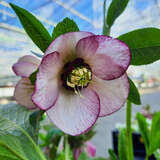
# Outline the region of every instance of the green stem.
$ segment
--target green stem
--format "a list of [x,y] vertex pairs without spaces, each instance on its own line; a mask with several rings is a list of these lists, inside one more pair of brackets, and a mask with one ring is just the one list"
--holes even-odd
[[126,136],[127,150],[127,159],[129,160],[133,160],[133,147],[132,136],[131,121],[132,109],[132,105],[130,101],[128,99],[127,103],[126,118]]
[[103,32],[102,30],[103,34],[102,32],[103,35],[108,35],[109,37],[110,33],[110,29],[108,25],[106,23],[106,0],[104,0],[103,9]]
[[65,135],[65,160],[70,160],[69,151],[68,137],[68,135]]
[[145,160],[149,160],[149,156],[147,155],[146,154]]

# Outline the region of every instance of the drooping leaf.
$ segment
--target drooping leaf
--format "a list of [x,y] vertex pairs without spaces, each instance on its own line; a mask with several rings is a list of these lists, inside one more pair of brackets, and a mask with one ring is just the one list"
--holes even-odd
[[109,27],[110,28],[113,24],[117,17],[119,17],[125,9],[129,1],[130,0],[112,0],[112,1],[109,7],[106,19],[107,23],[107,24]]
[[108,152],[110,156],[110,159],[113,160],[118,160],[118,159],[115,153],[112,149],[109,149]]
[[15,5],[11,3],[10,4],[10,5],[15,12],[24,28],[26,32],[35,44],[39,47],[42,52],[45,52],[48,47],[52,41],[52,37],[50,36],[48,32],[39,20],[34,16],[26,10]]
[[59,22],[54,29],[53,32],[52,36],[53,40],[59,36],[65,33],[71,32],[75,32],[80,30],[79,29],[76,23],[72,20],[68,18],[64,18],[66,19],[63,19],[63,21]]
[[145,29],[140,29],[132,31],[128,33],[122,35],[117,39],[121,40],[126,43],[129,47],[132,55],[131,64],[134,65],[143,65],[152,63],[160,59],[160,29],[154,28],[143,28]]
[[7,154],[13,158],[17,157],[17,159],[15,160],[28,160],[32,159],[33,160],[46,160],[42,152],[25,130],[19,126],[14,122],[13,121],[9,120],[1,115],[0,116],[0,146],[2,150],[0,151],[0,155],[5,157],[6,155]]
[[[9,103],[11,104],[1,105],[0,106],[0,116],[4,117],[6,119],[16,123],[18,125],[22,127],[35,141],[37,141],[37,137],[38,139],[36,132],[36,128],[35,124],[33,127],[33,123],[30,122],[31,115],[35,112],[27,110],[24,106],[19,105],[15,103]],[[1,128],[4,127],[10,127],[8,126],[1,126],[0,129],[3,130],[6,128]],[[11,133],[15,131],[14,127],[13,129],[12,127],[13,131]],[[36,125],[38,125],[37,123]]]
[[151,132],[149,142],[150,143],[149,150],[149,155],[150,155],[156,151],[156,150],[160,148],[160,126],[159,128],[160,122],[160,112],[159,112],[155,113],[155,114],[152,119]]
[[122,160],[127,160],[127,156],[126,143],[126,129],[121,129],[119,130],[118,143],[118,151],[119,159]]
[[130,91],[128,96],[128,100],[135,104],[140,105],[141,103],[140,95],[137,88],[136,87],[133,81],[129,78],[128,77],[130,86]]
[[146,121],[146,119],[141,113],[137,113],[136,117],[138,121],[138,126],[142,137],[144,141],[145,149],[146,147],[146,152],[148,153],[150,143],[149,142],[149,136],[150,138],[149,132],[148,125]]

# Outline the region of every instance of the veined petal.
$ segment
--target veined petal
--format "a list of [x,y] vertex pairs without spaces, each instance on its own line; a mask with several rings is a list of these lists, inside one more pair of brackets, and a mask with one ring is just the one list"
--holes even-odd
[[129,83],[128,78],[126,74],[124,74],[124,75],[117,79],[113,80],[108,80],[110,81],[103,80],[97,77],[93,76],[93,82],[91,83],[89,87],[93,89],[99,95],[100,101],[100,115],[98,116],[104,116],[109,115],[118,110],[124,105],[127,99],[129,92]]
[[26,78],[30,76],[30,74],[32,74],[38,67],[40,63],[40,60],[34,57],[34,56],[26,55],[28,56],[24,56],[19,59],[17,63],[14,64],[12,68],[14,72],[17,76],[20,76]]
[[81,91],[82,97],[73,93],[62,91],[61,92],[55,105],[55,106],[48,110],[47,109],[47,113],[50,119],[55,125],[66,133],[72,135],[78,135],[83,133],[87,131],[93,126],[97,119],[99,115],[100,107],[99,98],[95,91],[94,91],[87,88]]
[[65,63],[69,61],[71,61],[75,58],[76,54],[75,51],[75,47],[78,41],[83,38],[86,37],[93,35],[93,33],[87,32],[70,32],[65,34],[64,34],[56,38],[50,45],[46,51],[45,54],[46,55],[48,54],[56,51],[60,53],[61,58],[63,61]]
[[106,36],[101,36],[97,35],[99,36],[92,36],[81,39],[77,44],[76,49],[77,56],[82,58],[89,64],[91,68],[93,73],[98,77],[105,80],[111,80],[119,77],[124,74],[128,67],[130,63],[131,54],[130,53],[128,46],[124,43],[117,39],[114,39],[110,37]]
[[14,95],[15,100],[20,104],[28,108],[29,109],[35,109],[36,107],[33,103],[31,99],[31,96],[34,90],[34,86],[33,86],[28,78],[22,78],[17,84],[15,88]]
[[43,58],[38,70],[37,77],[35,85],[35,90],[32,97],[33,102],[41,109],[43,110],[47,110],[48,109],[54,105],[58,96],[58,82],[59,76],[58,74],[63,66],[62,66],[60,57],[58,52],[54,52],[47,55]]

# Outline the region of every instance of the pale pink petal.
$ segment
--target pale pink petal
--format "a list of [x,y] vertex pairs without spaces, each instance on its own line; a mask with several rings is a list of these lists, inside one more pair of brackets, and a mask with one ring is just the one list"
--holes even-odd
[[17,76],[20,76],[25,78],[30,76],[30,74],[31,74],[35,71],[36,71],[40,63],[40,60],[34,57],[35,56],[26,55],[28,56],[24,56],[19,59],[17,63],[14,64],[12,68],[14,72]]
[[110,37],[106,36],[91,36],[82,39],[79,41],[76,47],[76,52],[78,56],[82,58],[89,64],[91,68],[93,73],[98,77],[105,80],[109,80],[117,78],[124,74],[128,67],[130,63],[130,59],[131,57],[130,52],[128,46],[124,43],[117,39],[114,39]]
[[69,61],[71,61],[75,58],[76,54],[75,51],[75,47],[78,41],[83,38],[86,37],[93,35],[92,33],[88,32],[71,32],[64,34],[55,39],[50,45],[46,51],[45,54],[46,55],[48,54],[56,51],[60,53],[61,59],[63,59],[63,63],[65,63]]
[[85,150],[88,156],[91,157],[95,157],[96,155],[96,149],[94,145],[89,141],[87,143],[86,141],[86,146]]
[[90,87],[99,95],[100,101],[100,115],[98,116],[104,116],[109,115],[118,110],[124,105],[127,99],[129,92],[129,83],[128,78],[126,74],[124,74],[124,75],[117,79],[113,80],[108,80],[110,81],[103,80],[97,77],[93,76],[93,80],[91,84],[88,86]]
[[35,85],[35,91],[33,94],[32,99],[35,104],[41,109],[46,110],[53,106],[55,103],[58,96],[58,85],[59,73],[61,69],[61,67],[63,67],[61,63],[60,57],[58,52],[54,52],[45,56],[42,60],[41,64],[40,64]]
[[59,128],[66,133],[72,135],[78,135],[83,133],[89,130],[95,123],[99,115],[100,106],[99,102],[99,98],[97,94],[92,90],[91,90],[87,88],[81,91],[82,96],[76,95],[75,93],[71,92],[64,91],[66,90],[61,91],[55,106],[48,110],[47,109],[47,113],[51,121]]
[[78,160],[79,157],[83,150],[81,149],[83,148],[79,148],[75,149],[73,153],[74,159],[74,160]]
[[34,86],[33,86],[28,78],[22,78],[17,84],[15,88],[14,95],[15,100],[20,104],[30,109],[33,109],[37,107],[33,104],[33,103],[31,99],[31,96],[34,90]]
[[38,66],[40,64],[40,60],[37,58],[33,56],[29,55],[26,55],[22,57],[17,61],[20,62],[26,62],[34,64]]

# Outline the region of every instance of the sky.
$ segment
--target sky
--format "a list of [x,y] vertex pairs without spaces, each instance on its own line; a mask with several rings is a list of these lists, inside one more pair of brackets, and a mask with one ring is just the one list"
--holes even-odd
[[[11,68],[11,65],[21,56],[25,54],[30,54],[30,50],[33,50],[37,52],[40,52],[38,48],[34,45],[26,35],[17,33],[3,29],[5,25],[9,25],[13,27],[11,28],[17,27],[22,33],[22,27],[19,22],[13,11],[7,6],[7,2],[11,2],[16,4],[30,11],[38,17],[42,21],[45,26],[51,33],[53,30],[53,26],[65,17],[69,17],[75,20],[81,30],[94,32],[96,34],[102,34],[103,18],[103,0],[38,0],[32,0],[31,4],[29,0],[23,0],[23,2],[20,0],[2,0],[0,3],[0,54],[2,55],[0,61],[0,76],[13,75]],[[111,36],[116,37],[124,33],[126,33],[135,29],[146,27],[156,27],[160,28],[160,0],[130,0],[130,1],[126,9],[123,13],[115,22],[111,30]],[[158,71],[159,62],[154,63],[150,67],[152,71],[154,67],[155,75]],[[138,72],[145,71],[147,66],[138,68]],[[106,9],[107,9],[111,1],[112,0],[107,0]],[[6,64],[5,71],[1,66]],[[67,11],[69,6],[73,11]],[[137,75],[137,69],[134,68],[136,73]]]

